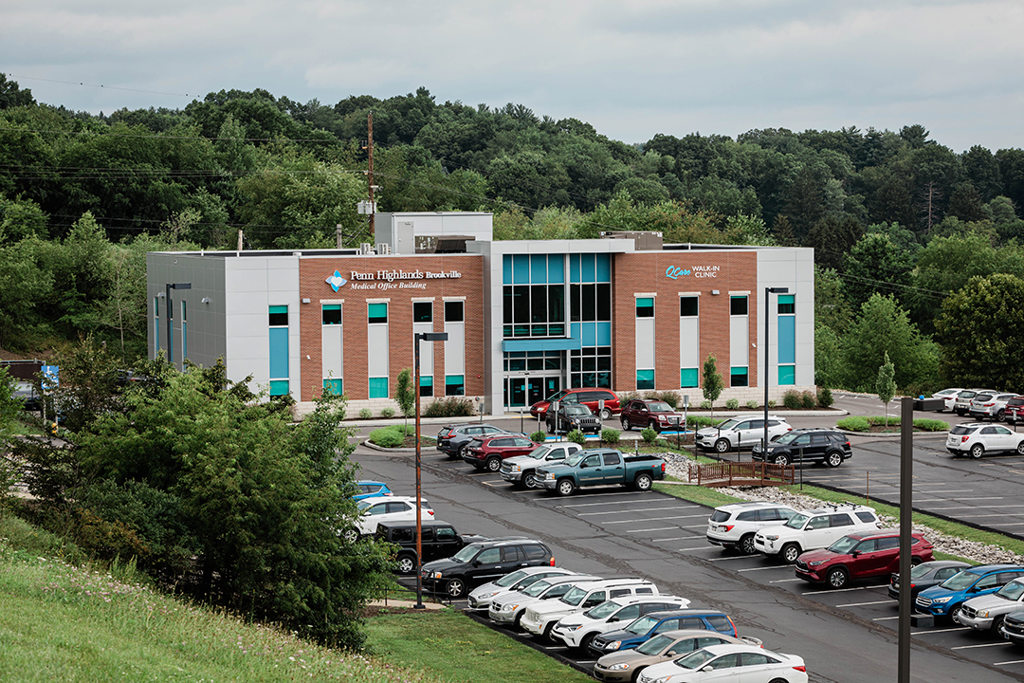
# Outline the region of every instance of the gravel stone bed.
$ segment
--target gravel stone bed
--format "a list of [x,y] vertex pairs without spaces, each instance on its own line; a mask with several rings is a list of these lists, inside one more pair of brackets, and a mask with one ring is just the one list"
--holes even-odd
[[[963,539],[943,533],[929,527],[915,524],[913,530],[924,535],[933,545],[936,551],[952,554],[981,564],[1004,563],[1015,563],[1024,564],[1024,557],[999,547]],[[820,508],[828,504],[813,497],[790,493],[774,487],[751,487],[733,488],[725,487],[716,489],[723,493],[743,500],[773,502],[785,504],[800,510]],[[660,454],[667,461],[666,474],[685,482],[689,482],[689,465],[696,462],[691,458],[678,453],[669,452]],[[880,514],[880,527],[885,528],[898,528],[898,519]]]

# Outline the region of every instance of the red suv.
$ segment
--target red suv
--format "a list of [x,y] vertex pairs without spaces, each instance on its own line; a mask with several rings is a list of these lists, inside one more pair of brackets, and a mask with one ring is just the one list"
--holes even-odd
[[[542,418],[545,416],[551,402],[583,404],[590,408],[591,412],[598,416],[603,420],[608,420],[615,414],[619,414],[621,411],[619,398],[615,393],[607,389],[599,388],[581,388],[577,389],[564,389],[541,401],[535,402],[530,409],[531,416]],[[600,406],[603,400],[603,408]]]
[[[899,533],[892,531],[865,531],[844,536],[825,549],[808,551],[798,557],[795,567],[796,576],[809,582],[825,583],[831,588],[844,588],[850,580],[886,576],[899,569]],[[913,533],[912,538],[912,564],[933,560],[933,547],[920,533]]]
[[1024,396],[1018,396],[1009,399],[1005,407],[1004,420],[1008,423],[1015,424],[1019,422],[1024,422]]
[[630,430],[634,427],[645,428],[649,427],[659,432],[668,429],[679,429],[683,423],[683,415],[673,410],[667,402],[661,400],[647,399],[631,399],[622,406],[620,417],[623,430]]
[[463,460],[481,471],[486,470],[493,472],[500,471],[502,459],[528,454],[541,445],[522,435],[497,435],[474,440],[465,450]]

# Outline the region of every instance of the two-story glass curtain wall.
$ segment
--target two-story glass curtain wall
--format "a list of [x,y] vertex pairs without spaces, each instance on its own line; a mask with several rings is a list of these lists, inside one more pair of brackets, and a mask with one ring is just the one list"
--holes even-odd
[[579,346],[569,351],[570,368],[568,380],[570,387],[596,387],[611,388],[612,366],[611,332],[612,308],[611,275],[611,259],[609,254],[573,254],[568,256],[570,288],[570,330],[572,338],[579,340]]

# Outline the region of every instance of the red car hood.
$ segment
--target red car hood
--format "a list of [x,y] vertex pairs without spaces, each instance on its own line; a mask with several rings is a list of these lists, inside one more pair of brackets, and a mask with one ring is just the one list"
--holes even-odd
[[818,561],[827,561],[842,557],[850,558],[848,555],[843,555],[823,549],[819,549],[802,553],[798,558],[798,560],[807,564]]

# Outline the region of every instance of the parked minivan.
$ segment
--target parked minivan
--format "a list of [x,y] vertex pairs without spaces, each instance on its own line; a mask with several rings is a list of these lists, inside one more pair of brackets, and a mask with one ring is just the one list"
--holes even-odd
[[608,389],[598,388],[579,388],[575,389],[564,389],[541,401],[536,402],[530,407],[531,416],[543,418],[552,402],[583,404],[590,408],[591,412],[597,415],[603,420],[609,420],[613,415],[621,413],[620,400],[616,394]]

